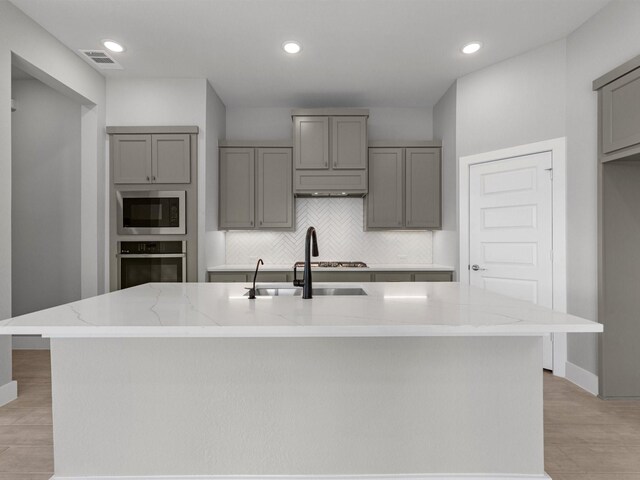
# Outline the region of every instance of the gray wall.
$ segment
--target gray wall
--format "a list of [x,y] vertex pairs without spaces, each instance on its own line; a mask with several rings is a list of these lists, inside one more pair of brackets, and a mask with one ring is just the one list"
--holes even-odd
[[565,93],[566,45],[565,40],[561,40],[460,78],[457,83],[457,156],[464,156],[565,136]]
[[[233,140],[279,140],[292,138],[291,108],[242,108],[227,108],[226,123],[227,138]],[[433,136],[433,129],[432,108],[370,108],[370,115],[368,123],[369,140],[431,140]]]
[[[567,40],[567,73],[566,77],[567,109],[566,125],[568,158],[567,170],[568,312],[591,319],[597,319],[597,112],[597,95],[592,90],[592,81],[598,77],[628,60],[640,54],[640,1],[613,1],[569,36]],[[589,334],[569,335],[569,361],[597,374],[597,336]]]
[[[92,219],[83,225],[82,240],[82,253],[84,261],[82,267],[83,293],[94,294],[105,286],[102,281],[104,258],[104,211],[100,193],[103,189],[105,176],[104,147],[104,78],[91,67],[8,1],[0,0],[0,319],[8,318],[11,314],[11,286],[12,282],[11,263],[11,199],[12,195],[11,122],[10,110],[12,53],[29,62],[51,81],[83,98],[85,103],[83,119],[82,142],[82,180],[83,189],[81,205],[83,219]],[[6,383],[6,372],[11,370],[10,340],[4,337],[0,343],[0,386]]]
[[218,208],[219,158],[218,141],[226,137],[226,107],[210,84],[207,81],[206,94],[206,161],[207,165],[205,190],[206,194],[206,217],[204,221],[205,229],[205,261],[207,266],[213,266],[225,264],[225,233],[218,230]]
[[459,269],[459,254],[458,211],[457,178],[458,173],[456,147],[456,134],[457,82],[454,82],[435,106],[433,112],[433,122],[434,138],[442,141],[442,183],[448,187],[443,189],[442,196],[442,230],[433,232],[433,263],[455,266],[457,273]]
[[80,156],[80,104],[36,80],[18,80],[13,82],[12,94],[19,106],[12,119],[12,317],[77,300],[81,297]]

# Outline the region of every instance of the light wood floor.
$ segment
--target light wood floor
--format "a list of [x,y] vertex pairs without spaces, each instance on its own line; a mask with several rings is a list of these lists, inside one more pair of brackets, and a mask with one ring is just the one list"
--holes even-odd
[[[545,429],[545,471],[555,480],[640,480],[640,401],[603,401],[583,391],[569,382],[546,373],[544,377]],[[48,480],[53,473],[50,366],[48,351],[15,351],[13,372],[19,386],[19,398],[0,409],[0,480]]]

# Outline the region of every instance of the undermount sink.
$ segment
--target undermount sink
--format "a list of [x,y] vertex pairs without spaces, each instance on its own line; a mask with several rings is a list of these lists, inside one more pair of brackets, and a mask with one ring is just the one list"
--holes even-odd
[[[317,296],[357,296],[368,295],[362,288],[356,287],[337,287],[335,288],[313,288],[312,295]],[[302,288],[288,287],[271,288],[259,287],[256,290],[256,296],[302,296]],[[246,292],[245,296],[249,294]]]

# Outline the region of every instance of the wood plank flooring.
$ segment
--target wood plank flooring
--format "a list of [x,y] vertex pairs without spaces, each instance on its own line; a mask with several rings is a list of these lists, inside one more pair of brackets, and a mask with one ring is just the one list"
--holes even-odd
[[[544,373],[545,471],[555,480],[640,480],[640,401],[602,401],[567,381]],[[19,398],[0,409],[0,480],[49,480],[53,471],[50,364],[48,351],[23,351],[14,351],[14,379],[18,380]]]

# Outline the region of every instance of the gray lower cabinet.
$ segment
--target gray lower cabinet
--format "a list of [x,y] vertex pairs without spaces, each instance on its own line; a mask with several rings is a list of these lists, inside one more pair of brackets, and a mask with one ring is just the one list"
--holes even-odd
[[113,182],[117,184],[187,184],[191,182],[191,140],[189,134],[170,134],[114,134],[110,136],[110,152],[112,157],[113,171]]
[[[448,271],[369,271],[313,271],[313,282],[334,282],[339,283],[360,282],[453,282],[453,273]],[[254,271],[244,272],[209,272],[208,281],[221,283],[230,282],[252,282]],[[257,282],[293,282],[293,275],[292,271],[260,271],[257,278]],[[299,269],[298,274],[302,278],[302,273]]]
[[225,230],[239,229],[244,230],[262,229],[267,230],[293,230],[295,216],[292,186],[292,157],[290,148],[248,148],[226,147],[220,149],[219,202],[219,228]]
[[432,147],[410,148],[377,148],[369,148],[369,191],[365,203],[365,230],[436,229],[441,228],[441,148]]

